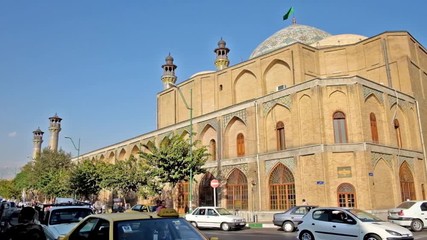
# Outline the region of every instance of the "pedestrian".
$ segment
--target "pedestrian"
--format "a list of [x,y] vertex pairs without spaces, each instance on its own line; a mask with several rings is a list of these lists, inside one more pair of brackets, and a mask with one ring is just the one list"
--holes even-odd
[[155,212],[157,211],[157,208],[161,206],[161,200],[157,199],[156,201],[156,205],[154,207],[153,205],[152,211]]
[[308,205],[307,201],[304,199],[302,199],[302,205]]
[[156,208],[156,212],[159,213],[161,209],[166,208],[166,202],[167,201],[163,200],[161,201],[161,205]]
[[19,214],[18,220],[18,224],[12,227],[6,231],[4,239],[9,240],[46,240],[45,234],[41,225],[35,222],[37,214],[35,209],[31,207],[23,207]]

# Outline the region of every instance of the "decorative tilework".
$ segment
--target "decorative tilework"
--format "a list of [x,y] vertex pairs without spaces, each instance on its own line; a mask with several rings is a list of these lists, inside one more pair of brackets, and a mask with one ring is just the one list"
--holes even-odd
[[247,120],[247,114],[245,109],[243,109],[236,112],[231,113],[223,116],[223,128],[224,130],[233,117],[238,117],[240,119],[246,124]]
[[365,101],[371,94],[375,96],[380,102],[380,103],[384,103],[383,96],[382,92],[379,91],[365,86],[363,86],[363,92]]
[[239,169],[246,177],[248,174],[248,165],[246,164],[241,164],[237,165],[233,165],[223,166],[221,170],[221,178],[226,180],[234,169]]
[[214,177],[217,177],[218,175],[218,168],[216,167],[208,167],[210,168],[206,168],[206,171],[211,173]]
[[[411,103],[408,102],[404,100],[399,98],[399,103],[398,103],[401,108],[402,106],[402,109],[406,109],[406,110],[411,108]],[[388,98],[389,106],[393,106],[393,104],[397,103],[397,98],[394,96],[389,95]]]
[[295,158],[293,157],[289,157],[287,158],[281,159],[269,160],[265,161],[265,172],[268,173],[272,170],[273,167],[277,165],[277,163],[281,163],[285,166],[294,174],[295,174],[296,164]]
[[209,119],[211,120],[204,121],[199,123],[200,129],[200,131],[203,131],[206,126],[208,125],[212,126],[213,129],[217,131],[218,127],[218,123],[217,119]]
[[178,135],[182,135],[185,130],[189,135],[191,131],[190,126],[186,126],[181,128],[180,128],[176,130],[176,134]]
[[270,100],[270,101],[263,103],[263,112],[264,116],[277,104],[279,104],[289,109],[291,108],[292,104],[292,98],[289,96],[291,95],[287,95],[282,97]]
[[280,30],[272,35],[260,44],[251,54],[250,59],[263,55],[278,49],[289,45],[293,43],[298,42],[309,45],[325,38],[331,36],[331,34],[319,29],[309,26],[297,24],[293,24],[289,26]]
[[393,159],[392,155],[383,153],[376,152],[372,152],[371,155],[371,163],[373,168],[375,167],[379,160],[380,161],[381,159],[385,160],[386,164],[392,169],[393,169],[392,160]]

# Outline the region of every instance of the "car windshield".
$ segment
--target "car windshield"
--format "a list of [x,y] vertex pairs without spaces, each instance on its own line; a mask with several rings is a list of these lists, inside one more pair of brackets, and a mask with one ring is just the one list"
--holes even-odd
[[227,209],[223,208],[216,208],[216,211],[221,215],[232,215],[232,213],[230,213]]
[[367,212],[357,209],[349,209],[351,210],[347,210],[352,213],[352,214],[363,222],[383,222],[383,220]]
[[65,208],[61,209],[55,209],[51,211],[51,216],[49,221],[49,225],[53,225],[67,223],[79,222],[84,218],[89,215],[92,214],[92,210],[88,208]]
[[205,240],[207,239],[184,219],[180,218],[156,218],[152,219],[147,219],[131,220],[119,221],[114,223],[114,239],[117,240],[133,239],[144,240],[161,239],[176,240],[180,240],[184,239],[189,240]]
[[403,202],[396,207],[397,208],[409,209],[410,208],[415,204],[415,202],[407,201],[405,202]]

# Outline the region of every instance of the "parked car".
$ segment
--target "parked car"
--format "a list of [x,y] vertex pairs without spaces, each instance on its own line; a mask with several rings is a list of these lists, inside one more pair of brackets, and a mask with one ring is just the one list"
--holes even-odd
[[312,208],[303,218],[301,223],[298,226],[298,239],[303,240],[359,240],[384,240],[388,239],[399,240],[413,240],[414,238],[412,232],[405,228],[390,222],[384,221],[374,215],[358,209],[348,209],[333,207]]
[[[149,213],[139,214],[135,212],[129,212],[118,214],[110,213],[90,215],[82,221],[66,235],[59,238],[59,240],[78,240],[85,239],[108,240],[159,240],[163,239],[172,240],[180,240],[184,239],[199,240],[209,240],[204,235],[190,224],[184,219],[180,217],[176,211],[172,209],[163,209],[158,213]],[[211,237],[210,240],[219,239],[215,237]]]
[[138,204],[134,205],[131,209],[131,211],[146,212],[154,212],[154,207],[156,206],[152,206],[140,204]]
[[300,205],[302,206],[297,206],[291,207],[291,208],[284,212],[279,213],[275,213],[273,216],[273,224],[280,227],[286,232],[294,232],[298,225],[302,220],[303,216],[307,213],[313,208],[317,207],[318,206],[310,205]]
[[246,225],[246,221],[244,218],[234,215],[224,208],[218,207],[206,206],[204,207],[199,207],[194,210],[190,213],[185,215],[185,219],[190,222],[194,226],[200,228],[219,228],[226,231],[233,229],[243,229]]
[[43,209],[39,214],[40,222],[45,232],[46,233],[56,239],[60,236],[66,234],[84,218],[89,215],[93,214],[93,210],[92,210],[90,205],[84,204],[49,204],[43,205]]
[[397,224],[401,226],[410,228],[411,230],[416,232],[420,231],[427,226],[427,201],[405,201],[400,204],[395,208],[388,210],[388,220],[393,223]]

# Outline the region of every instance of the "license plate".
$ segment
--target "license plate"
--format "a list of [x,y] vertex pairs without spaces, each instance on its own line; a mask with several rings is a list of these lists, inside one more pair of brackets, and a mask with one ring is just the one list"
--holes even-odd
[[245,225],[245,223],[239,223],[239,225]]

